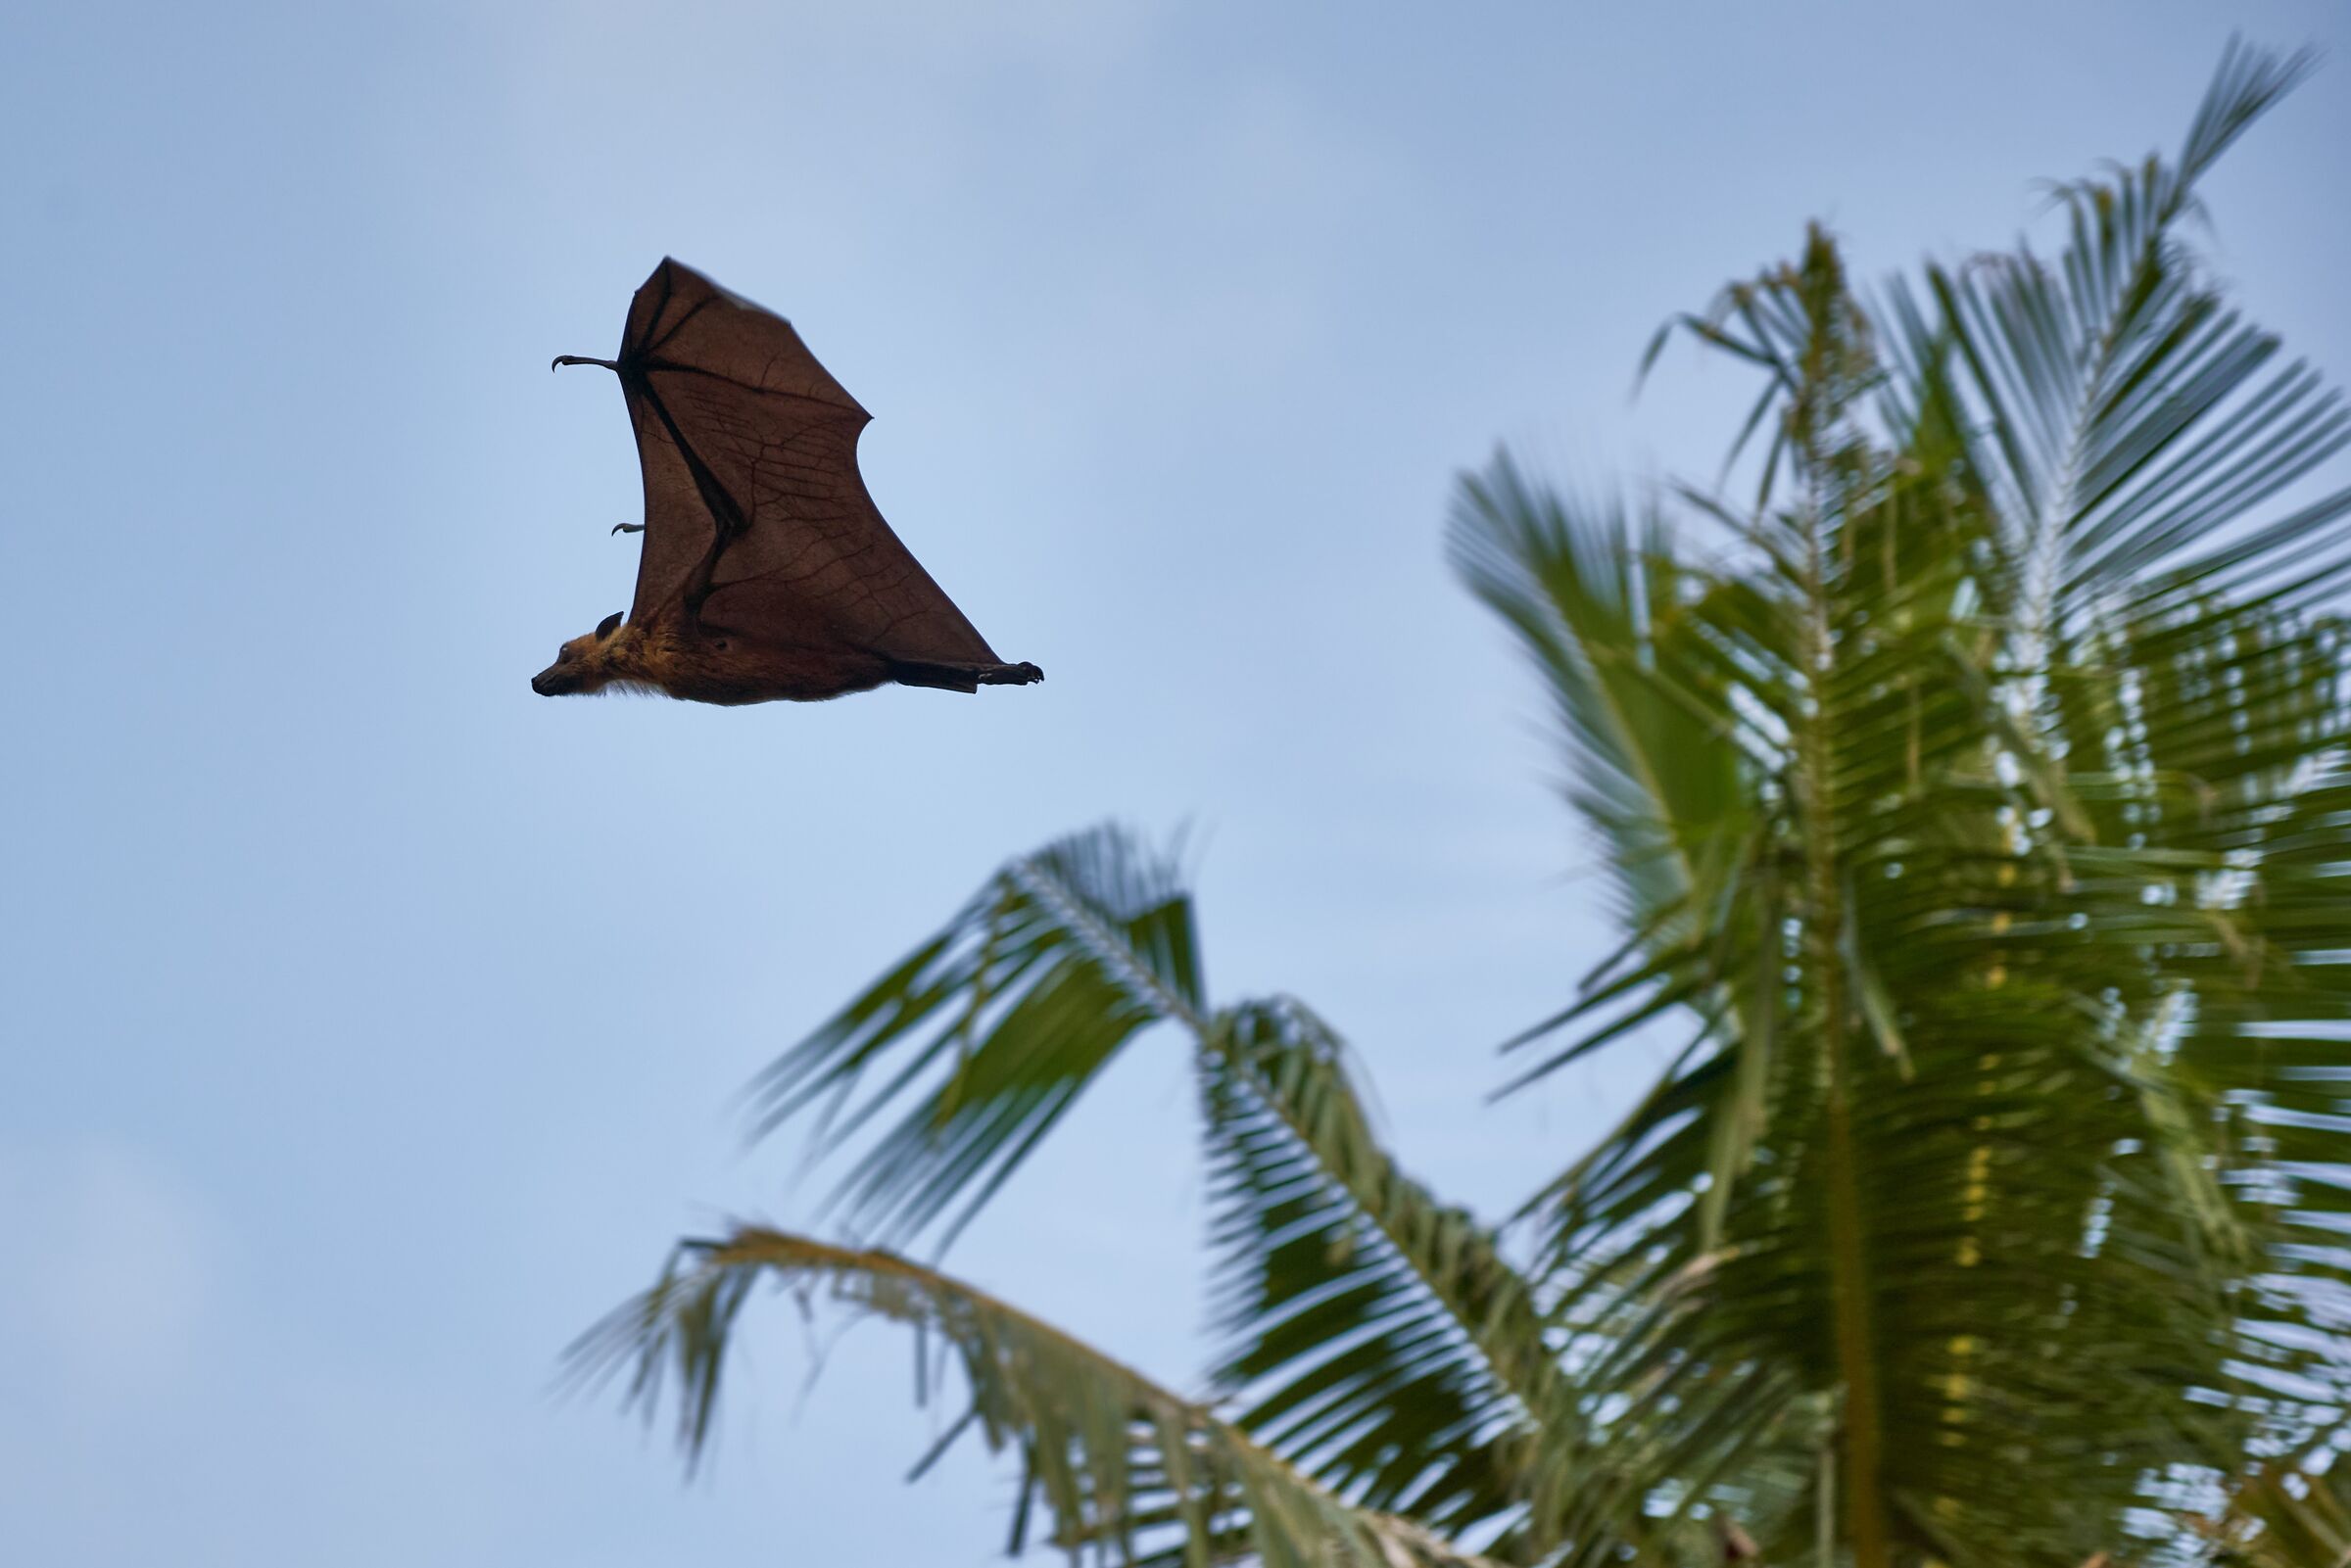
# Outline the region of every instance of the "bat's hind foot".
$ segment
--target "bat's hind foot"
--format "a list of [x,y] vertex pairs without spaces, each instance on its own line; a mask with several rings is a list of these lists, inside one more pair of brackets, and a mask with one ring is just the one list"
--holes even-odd
[[984,685],[1025,685],[1042,681],[1042,670],[1031,663],[984,665],[915,663],[892,664],[889,680],[908,686],[973,692]]

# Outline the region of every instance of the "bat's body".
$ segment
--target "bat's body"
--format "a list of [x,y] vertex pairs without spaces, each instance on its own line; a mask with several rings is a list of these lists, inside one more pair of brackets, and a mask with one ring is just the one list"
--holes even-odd
[[963,690],[1041,680],[1035,665],[1003,663],[888,528],[866,493],[855,464],[855,442],[869,416],[818,363],[786,321],[666,260],[634,297],[617,360],[560,357],[556,363],[599,363],[619,374],[636,432],[646,491],[643,553],[632,610],[562,645],[556,662],[533,680],[534,690],[551,695],[631,688],[718,704],[823,699],[890,683]]
[[544,695],[611,689],[660,692],[679,698],[728,706],[778,700],[816,700],[872,689],[894,678],[888,660],[852,649],[786,646],[743,637],[687,636],[680,615],[657,615],[649,622],[625,624],[600,641],[594,633],[565,644],[554,667],[533,683]]

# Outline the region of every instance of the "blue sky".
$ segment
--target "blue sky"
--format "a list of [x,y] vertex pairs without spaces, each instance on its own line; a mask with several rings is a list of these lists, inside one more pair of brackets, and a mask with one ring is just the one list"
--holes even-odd
[[[0,185],[13,374],[0,390],[0,578],[14,587],[0,790],[0,1556],[36,1563],[626,1564],[696,1559],[980,1563],[997,1552],[1010,1477],[971,1451],[905,1489],[936,1417],[914,1411],[903,1342],[769,1313],[710,1471],[688,1486],[666,1450],[601,1407],[548,1397],[558,1348],[651,1271],[671,1237],[731,1212],[806,1218],[789,1145],[743,1153],[731,1097],[758,1067],[948,913],[1002,856],[1112,814],[1155,830],[1194,823],[1208,969],[1219,997],[1294,990],[1355,1039],[1407,1162],[1441,1187],[1498,1214],[1592,1136],[1638,1068],[1599,1065],[1492,1109],[1493,1042],[1560,999],[1601,941],[1525,679],[1438,555],[1451,476],[1506,439],[1577,483],[1705,468],[1750,389],[1730,366],[1673,354],[1636,404],[1631,371],[1655,323],[1831,222],[1864,273],[2009,239],[2036,212],[2035,179],[2176,144],[2232,20],[2262,43],[2330,45],[2333,62],[2236,150],[2209,187],[2222,266],[2249,309],[2339,382],[2350,375],[2350,14],[2324,3],[1865,6],[1398,8],[1061,3],[667,7],[118,5],[14,7],[0,26]],[[1043,687],[745,710],[533,697],[527,677],[629,594],[636,463],[610,378],[546,371],[554,353],[609,354],[630,290],[665,253],[784,312],[869,409],[863,467],[884,511],[1003,655],[1043,665]],[[1147,1040],[955,1252],[955,1267],[1178,1384],[1199,1366],[1201,1191],[1181,1052]]]

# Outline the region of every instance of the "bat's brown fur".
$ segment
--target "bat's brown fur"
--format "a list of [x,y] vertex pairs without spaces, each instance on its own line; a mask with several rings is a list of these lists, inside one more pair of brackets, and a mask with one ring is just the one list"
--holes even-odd
[[612,688],[662,692],[678,698],[729,706],[779,700],[811,700],[874,689],[892,678],[891,665],[880,656],[836,646],[819,648],[781,646],[727,634],[686,635],[678,617],[664,615],[646,623],[624,625],[601,637],[593,632],[561,644],[556,662],[532,682],[541,694],[585,694]]
[[560,645],[556,661],[532,681],[533,689],[544,695],[587,694],[610,689],[662,692],[677,698],[723,705],[742,705],[777,700],[817,700],[869,689],[888,682],[971,691],[981,685],[1025,684],[1041,678],[1034,665],[963,666],[904,664],[837,644],[819,647],[783,645],[727,632],[690,634],[678,613],[585,634]]

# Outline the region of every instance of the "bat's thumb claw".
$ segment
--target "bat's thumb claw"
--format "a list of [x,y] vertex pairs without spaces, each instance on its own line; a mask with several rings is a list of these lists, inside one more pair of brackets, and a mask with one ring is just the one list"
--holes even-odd
[[623,533],[636,533],[645,531],[646,524],[632,524],[623,523],[614,526],[610,532],[615,535]]

